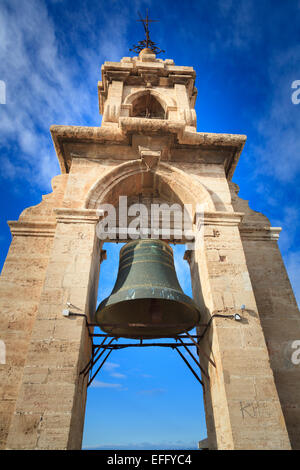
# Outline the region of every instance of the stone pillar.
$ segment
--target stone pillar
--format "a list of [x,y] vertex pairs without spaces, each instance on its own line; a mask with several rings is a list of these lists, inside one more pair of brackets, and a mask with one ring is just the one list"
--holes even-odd
[[[269,361],[269,357],[264,337],[246,262],[238,226],[243,215],[238,213],[217,213],[205,213],[204,224],[196,237],[196,250],[192,251],[190,264],[194,297],[206,313],[206,318],[202,318],[202,323],[206,323],[214,313],[229,315],[236,312],[242,314],[242,321],[238,322],[229,318],[214,318],[200,344],[204,351],[214,363],[216,368],[200,352],[200,358],[210,377],[209,383],[203,376],[206,385],[205,400],[208,436],[210,448],[225,449],[290,449],[290,443],[273,376]],[[240,307],[245,304],[245,310],[241,312]],[[204,330],[201,326],[199,333]]]
[[275,228],[252,226],[248,225],[241,228],[241,235],[252,285],[269,354],[271,367],[273,371],[276,385],[292,447],[294,449],[300,449],[300,365],[293,360],[293,354],[296,355],[295,344],[299,347],[300,335],[300,316],[296,301],[277,243],[279,230]]
[[79,316],[63,317],[62,312],[68,302],[75,306],[68,309],[77,313],[84,313],[89,317],[95,311],[100,261],[100,241],[96,238],[95,225],[98,218],[94,210],[57,209],[57,225],[52,250],[36,319],[33,329],[22,380],[7,442],[7,449],[81,449],[85,409],[87,377],[84,381],[79,372],[89,360],[91,352],[91,342],[84,318]]
[[117,123],[120,115],[120,111],[121,107],[123,90],[123,81],[112,80],[108,90],[108,97],[105,105],[103,117],[103,122],[112,122]]
[[178,119],[184,120],[188,126],[196,127],[196,117],[195,110],[191,108],[188,97],[186,86],[183,84],[174,83],[174,88],[176,97],[178,112]]
[[29,345],[32,330],[35,320],[43,286],[46,271],[52,246],[55,229],[55,224],[46,222],[30,222],[14,221],[9,223],[13,238],[0,278],[0,309],[1,313],[0,332],[0,340],[5,348],[5,357],[0,363],[0,450],[5,448],[9,429],[17,398]]

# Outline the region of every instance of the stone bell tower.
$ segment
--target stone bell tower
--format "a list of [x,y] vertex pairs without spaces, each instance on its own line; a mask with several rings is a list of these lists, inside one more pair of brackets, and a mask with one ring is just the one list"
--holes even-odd
[[[6,344],[6,363],[0,365],[0,413],[1,447],[8,449],[80,449],[84,422],[87,380],[79,373],[91,356],[91,340],[83,316],[64,317],[62,313],[69,301],[92,322],[95,311],[102,245],[96,234],[96,225],[99,219],[97,209],[102,202],[118,205],[119,195],[126,195],[131,202],[147,202],[150,197],[159,202],[191,204],[194,236],[196,249],[187,251],[185,257],[190,266],[194,299],[206,314],[202,322],[210,325],[201,344],[200,360],[210,379],[205,379],[205,404],[209,447],[213,449],[279,449],[300,448],[300,368],[288,360],[292,341],[300,338],[300,316],[277,244],[280,228],[273,228],[265,216],[250,209],[247,202],[238,197],[238,188],[231,179],[246,140],[246,136],[197,132],[194,106],[196,97],[195,73],[192,67],[178,66],[171,60],[158,59],[152,50],[145,49],[136,57],[125,57],[119,62],[106,62],[102,67],[102,81],[98,83],[99,105],[103,118],[101,127],[51,126],[51,133],[62,173],[52,180],[53,192],[45,196],[39,205],[25,209],[17,221],[8,222],[13,238],[1,276],[0,289],[1,320],[0,339]],[[212,316],[217,312],[224,315],[238,311],[243,319],[239,322]],[[198,203],[205,207],[202,227],[196,225]]]

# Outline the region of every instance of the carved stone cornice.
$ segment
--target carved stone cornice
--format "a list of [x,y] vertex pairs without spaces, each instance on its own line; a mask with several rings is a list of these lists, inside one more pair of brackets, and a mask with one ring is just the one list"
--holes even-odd
[[56,227],[56,223],[50,223],[39,221],[30,222],[18,221],[7,221],[10,228],[12,236],[21,236],[44,237],[54,237]]
[[231,180],[240,156],[245,144],[247,138],[246,135],[232,134],[225,134],[194,132],[189,131],[185,130],[178,138],[179,144],[184,145],[189,145],[198,146],[203,148],[207,147],[218,148],[232,148],[232,154],[231,158],[226,159],[224,163],[225,171],[228,180]]
[[125,57],[119,62],[111,62],[107,61],[101,66],[102,81],[98,83],[98,90],[100,109],[103,109],[104,102],[107,96],[108,86],[112,77],[118,77],[120,74],[121,81],[125,76],[125,82],[130,81],[139,77],[143,80],[141,76],[143,74],[155,74],[158,79],[162,77],[168,81],[168,85],[170,86],[174,83],[180,82],[185,84],[189,90],[191,96],[194,92],[194,86],[196,74],[192,66],[176,66],[173,60],[169,59],[164,60],[155,58],[155,55],[151,54],[146,55],[137,57]]
[[103,211],[92,209],[57,208],[53,210],[56,215],[56,219],[58,223],[89,223],[96,224],[99,220],[99,218],[103,215]]
[[281,227],[264,227],[245,225],[240,225],[240,232],[242,240],[257,241],[276,241],[279,239],[279,235],[282,229]]
[[239,226],[243,218],[244,213],[234,212],[224,212],[220,211],[214,212],[209,212],[205,211],[203,212],[196,212],[194,222],[206,225],[234,226]]
[[125,134],[117,127],[111,126],[94,127],[72,126],[54,125],[50,127],[50,131],[59,162],[62,173],[68,173],[71,165],[72,158],[65,149],[65,144],[70,143],[79,143],[83,142],[88,143],[101,143],[105,144],[108,140],[115,144],[128,142]]
[[114,80],[124,82],[129,75],[131,73],[128,71],[123,71],[113,70],[109,70],[111,71],[107,71],[107,79],[109,83]]
[[181,120],[174,121],[162,119],[152,119],[132,117],[120,117],[119,121],[119,125],[122,130],[125,134],[129,134],[145,132],[145,133],[157,135],[158,134],[175,134],[177,135],[182,133],[186,124],[185,121]]
[[[246,140],[246,136],[242,135],[224,134],[193,132],[186,129],[186,122],[183,120],[171,121],[173,120],[139,118],[133,117],[120,117],[118,125],[95,127],[69,126],[51,126],[50,130],[60,165],[62,173],[68,173],[72,162],[72,155],[69,149],[70,145],[80,144],[84,145],[95,144],[104,145],[108,143],[112,145],[124,145],[130,147],[130,140],[132,136],[137,135],[164,136],[170,136],[173,141],[177,141],[176,148],[180,149],[181,145],[185,148],[198,149],[211,149],[219,151],[219,157],[224,160],[224,165],[227,178],[231,179],[233,173]],[[224,150],[227,150],[223,156]]]

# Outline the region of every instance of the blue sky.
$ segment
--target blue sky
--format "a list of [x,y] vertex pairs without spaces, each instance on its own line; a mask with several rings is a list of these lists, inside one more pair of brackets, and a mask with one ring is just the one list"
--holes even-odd
[[[249,136],[232,181],[240,185],[240,197],[249,200],[250,207],[267,215],[273,226],[283,227],[279,243],[290,278],[298,299],[300,298],[299,277],[300,254],[299,237],[300,106],[292,103],[292,82],[300,79],[300,0],[189,0],[116,1],[108,0],[0,0],[0,79],[6,83],[6,105],[0,104],[0,136],[1,180],[0,265],[4,262],[11,239],[6,220],[17,220],[23,208],[39,203],[43,194],[51,191],[50,180],[59,170],[49,131],[50,124],[61,124],[93,126],[101,124],[98,108],[97,89],[101,64],[106,60],[119,61],[121,57],[130,55],[128,48],[143,38],[142,27],[136,21],[138,9],[142,12],[149,6],[151,16],[161,20],[151,27],[153,39],[167,52],[161,57],[174,59],[176,65],[191,65],[196,69],[198,94],[196,105],[198,131],[239,133]],[[171,351],[130,350],[111,354],[111,362],[97,379],[96,386],[89,389],[84,440],[84,447],[107,446],[144,447],[156,445],[190,447],[205,435],[201,388],[183,362]],[[102,264],[100,299],[109,294],[111,287],[105,274],[117,269],[119,247],[110,244],[108,260]],[[176,248],[176,264],[181,284],[189,295],[190,289],[187,267],[181,262],[182,248]]]

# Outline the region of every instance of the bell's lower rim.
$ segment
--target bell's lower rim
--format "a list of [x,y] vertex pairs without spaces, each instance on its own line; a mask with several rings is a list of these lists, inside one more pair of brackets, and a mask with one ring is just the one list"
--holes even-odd
[[[143,298],[117,302],[99,309],[100,305],[95,313],[95,321],[104,332],[120,337],[131,338],[143,338],[147,339],[156,338],[173,337],[190,330],[199,324],[201,316],[200,310],[194,302],[190,303],[166,299],[152,299],[148,297]],[[162,318],[154,318],[148,315],[131,315],[130,312],[134,311],[130,305],[136,303],[141,305],[141,307],[147,306],[147,301],[156,300],[161,303],[160,307],[164,307]],[[121,307],[127,311],[126,315],[122,315],[115,316],[116,311],[121,313]]]

